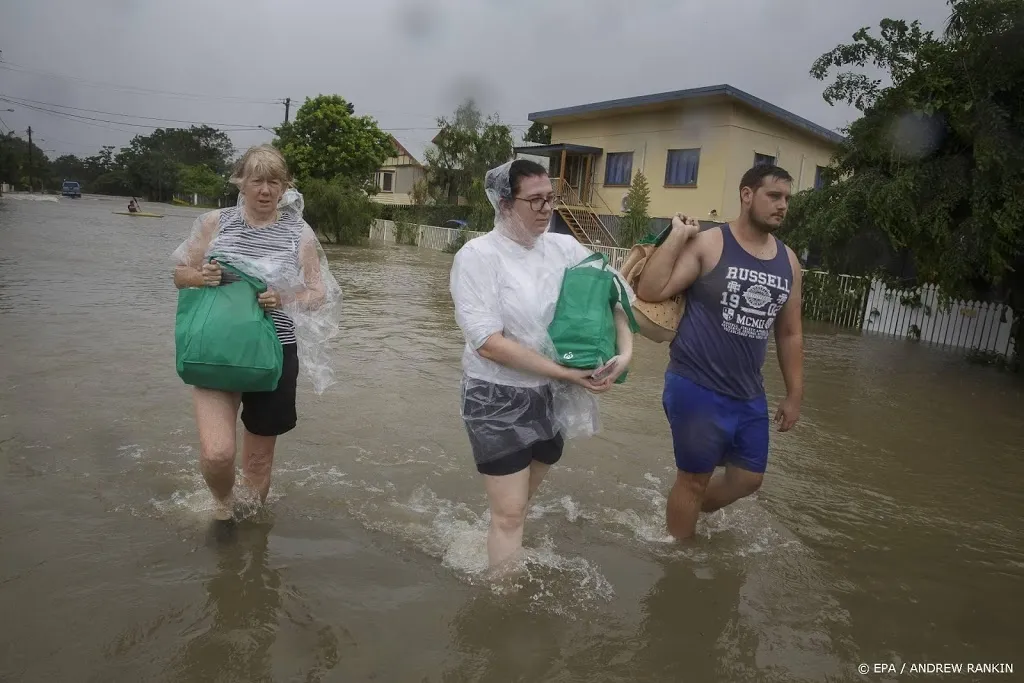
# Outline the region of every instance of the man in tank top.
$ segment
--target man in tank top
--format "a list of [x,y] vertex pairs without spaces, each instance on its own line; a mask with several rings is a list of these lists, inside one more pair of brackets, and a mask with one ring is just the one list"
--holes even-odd
[[798,420],[803,391],[801,303],[801,267],[795,253],[774,236],[787,213],[792,181],[790,174],[778,166],[760,165],[749,170],[740,181],[740,216],[731,223],[700,232],[696,221],[677,214],[667,238],[647,262],[637,289],[638,298],[653,302],[662,301],[686,290],[686,309],[670,348],[670,361],[665,378],[663,404],[671,429],[678,476],[668,499],[666,517],[669,532],[678,539],[692,538],[700,511],[713,512],[759,490],[766,467],[769,441],[769,414],[761,373],[772,329],[787,393],[774,418],[780,431],[789,431]]

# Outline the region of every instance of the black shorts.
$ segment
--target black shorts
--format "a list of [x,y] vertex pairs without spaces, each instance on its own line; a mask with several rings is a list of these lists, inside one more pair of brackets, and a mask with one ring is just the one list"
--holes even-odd
[[246,431],[258,436],[279,436],[293,430],[297,423],[296,394],[299,363],[296,344],[283,344],[284,358],[283,371],[276,390],[266,392],[246,392],[241,395],[242,408],[241,419]]
[[477,469],[481,474],[496,476],[513,474],[528,468],[534,460],[549,465],[555,464],[562,456],[564,441],[554,424],[552,395],[549,387],[514,387],[471,380],[464,390],[462,413]]
[[534,460],[547,465],[553,465],[559,461],[562,455],[564,446],[563,439],[560,434],[549,440],[535,442],[530,446],[494,460],[476,464],[479,474],[494,476],[502,476],[516,473],[528,468]]

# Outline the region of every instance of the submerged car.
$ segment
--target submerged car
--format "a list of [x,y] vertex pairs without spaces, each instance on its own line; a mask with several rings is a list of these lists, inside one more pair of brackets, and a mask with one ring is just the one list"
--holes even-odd
[[61,195],[65,197],[78,198],[82,197],[80,183],[73,181],[64,181],[62,188]]

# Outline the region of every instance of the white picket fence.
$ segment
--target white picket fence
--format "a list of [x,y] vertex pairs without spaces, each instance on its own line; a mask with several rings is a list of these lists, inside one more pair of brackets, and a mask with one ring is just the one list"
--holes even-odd
[[616,270],[620,269],[628,254],[631,249],[612,247],[608,247],[597,245],[586,245],[589,250],[596,252],[601,253],[607,256],[609,260],[609,265]]
[[192,206],[217,206],[219,209],[232,203],[228,197],[219,197],[215,198],[193,193],[174,193],[174,198],[180,201],[188,204]]
[[[804,318],[830,323],[842,327],[860,329],[865,309],[866,287],[864,278],[847,275],[834,275],[828,272],[803,270],[803,279],[802,306]],[[817,286],[824,282],[830,283],[830,295],[822,297]]]
[[[415,246],[442,251],[450,244],[457,239],[460,234],[464,235],[467,241],[486,233],[433,226],[415,225]],[[397,236],[397,229],[394,221],[376,219],[371,226],[369,237],[371,241],[395,243]]]
[[938,288],[932,284],[909,290],[897,290],[886,287],[882,282],[874,280],[868,292],[862,327],[863,331],[913,339],[947,348],[988,353],[1009,357],[1016,352],[1011,334],[1015,311],[1005,304],[953,300],[947,310],[940,307]]

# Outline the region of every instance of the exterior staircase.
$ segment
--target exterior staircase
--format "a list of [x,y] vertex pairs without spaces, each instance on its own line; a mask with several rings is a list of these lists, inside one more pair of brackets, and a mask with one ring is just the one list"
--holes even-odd
[[564,179],[552,178],[552,182],[555,192],[557,203],[555,209],[567,225],[578,241],[585,245],[592,245],[610,247],[617,247],[617,242],[591,205],[584,203],[575,188],[568,184]]

